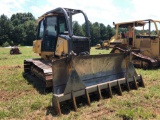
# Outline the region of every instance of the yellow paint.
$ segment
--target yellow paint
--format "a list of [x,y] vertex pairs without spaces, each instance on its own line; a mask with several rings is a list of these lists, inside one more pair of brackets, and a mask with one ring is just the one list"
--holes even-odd
[[42,40],[34,40],[33,43],[33,52],[36,53],[40,54],[41,52],[41,46]]
[[42,40],[37,40],[33,41],[33,51],[34,53],[38,53],[41,57],[41,58],[46,59],[52,59],[54,55],[54,52],[42,52],[41,49]]
[[151,40],[151,46],[152,52],[155,58],[156,57],[157,58],[158,57],[160,53],[159,54],[160,47],[159,42],[159,38],[154,39],[156,40]]
[[[152,58],[157,58],[159,55],[159,48],[160,50],[159,45],[159,38],[154,39],[156,40],[152,40],[149,38],[136,38],[135,41],[135,46],[136,48],[140,48],[142,53],[143,54]],[[142,42],[144,42],[143,44],[142,46]],[[149,46],[151,47],[146,47]]]
[[43,15],[38,18],[37,23],[38,23],[46,17],[51,16],[61,16],[58,14],[53,13],[55,14],[53,14],[52,12],[51,14]]
[[58,37],[56,48],[55,55],[60,56],[63,54],[68,54],[68,44],[67,40],[64,39],[60,37]]
[[144,39],[142,38],[136,38],[134,42],[135,44],[135,46],[136,48],[140,48],[140,42]]
[[42,57],[40,58],[52,60],[54,56],[54,52],[41,52],[40,56]]

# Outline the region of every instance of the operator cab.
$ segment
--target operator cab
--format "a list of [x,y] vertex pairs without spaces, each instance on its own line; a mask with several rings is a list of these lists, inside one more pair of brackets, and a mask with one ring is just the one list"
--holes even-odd
[[65,34],[69,33],[67,32],[68,30],[66,25],[65,18],[64,16],[46,16],[45,18],[40,21],[38,31],[38,36],[37,34],[38,39],[42,39],[42,51],[55,51],[56,47],[57,39],[59,34]]
[[[46,13],[39,18],[38,25],[37,38],[33,43],[33,51],[40,54],[42,58],[47,58],[47,56],[51,56],[50,57],[55,55],[60,57],[65,55],[65,56],[69,55],[72,51],[76,54],[78,55],[82,53],[83,52],[89,53],[90,51],[90,36],[89,21],[86,15],[83,11],[74,9],[62,8],[57,8]],[[74,35],[73,26],[73,22],[72,17],[77,14],[79,14],[80,13],[84,18],[85,32],[86,32],[85,36],[78,36]]]

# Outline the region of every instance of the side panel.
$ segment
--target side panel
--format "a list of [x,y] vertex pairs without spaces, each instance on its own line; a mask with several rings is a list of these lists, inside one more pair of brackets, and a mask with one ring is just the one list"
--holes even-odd
[[151,40],[151,47],[153,55],[157,58],[159,55],[159,38],[155,38],[157,39]]
[[140,49],[142,54],[148,56],[152,58],[157,58],[159,55],[159,50],[158,52],[159,48],[159,38],[157,38],[150,36],[149,38],[149,36],[145,38],[141,37],[135,39],[135,47],[139,49]]
[[142,54],[149,57],[153,58],[154,57],[151,47],[151,39],[149,38],[142,38],[142,40],[140,42],[140,49]]
[[68,54],[68,40],[63,39],[65,38],[58,37],[56,48],[55,55],[60,56],[63,54],[65,55]]
[[41,46],[42,40],[34,40],[33,43],[33,52],[36,53],[40,54],[41,52]]
[[144,49],[142,48],[146,49],[150,49],[151,47],[151,42],[150,38],[143,38],[140,42],[140,48],[141,48]]
[[140,48],[140,41],[144,40],[142,39],[144,38],[136,38],[135,41],[135,46],[136,48]]

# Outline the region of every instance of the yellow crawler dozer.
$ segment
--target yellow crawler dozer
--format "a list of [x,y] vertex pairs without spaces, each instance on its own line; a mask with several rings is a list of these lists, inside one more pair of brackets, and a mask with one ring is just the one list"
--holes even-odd
[[[108,90],[108,94],[112,97],[112,87],[116,87],[122,96],[122,92],[121,85],[126,85],[129,91],[131,85],[136,88],[139,86],[144,86],[144,84],[141,75],[137,74],[129,58],[130,52],[128,51],[124,53],[114,54],[94,55],[90,55],[90,36],[89,21],[86,15],[83,11],[74,9],[62,8],[56,8],[56,9],[49,11],[44,14],[39,18],[38,23],[37,39],[33,43],[33,51],[42,57],[38,59],[32,59],[24,60],[24,71],[27,76],[33,74],[43,81],[44,85],[44,88],[52,87],[53,91],[53,98],[52,102],[55,110],[58,114],[61,114],[61,102],[69,100],[73,100],[73,104],[76,111],[77,109],[76,98],[80,96],[86,96],[87,98],[88,104],[90,104],[90,93],[97,92],[102,99],[101,89]],[[86,36],[77,36],[73,34],[72,23],[72,16],[80,13],[84,16],[86,28]]]
[[[140,20],[128,22],[116,23],[115,26],[116,30],[116,34],[112,38],[110,42],[110,45],[113,46],[111,53],[117,53],[124,52],[129,48],[127,47],[131,48],[132,57],[132,61],[135,67],[137,67],[145,69],[155,68],[159,67],[160,63],[160,31],[159,33],[160,27],[160,21],[156,20],[149,19],[145,20]],[[126,30],[126,33],[122,32],[120,32],[120,29]],[[130,30],[130,34],[129,36],[127,35],[129,32]]]

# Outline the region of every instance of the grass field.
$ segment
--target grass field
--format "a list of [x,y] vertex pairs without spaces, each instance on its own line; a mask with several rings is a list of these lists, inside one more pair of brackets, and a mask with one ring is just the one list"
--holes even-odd
[[[130,92],[124,91],[122,96],[118,96],[118,94],[115,94],[112,99],[110,98],[94,101],[91,103],[91,107],[81,104],[78,105],[78,112],[74,112],[72,107],[69,109],[69,113],[64,114],[61,116],[56,116],[53,109],[51,105],[52,93],[49,93],[45,95],[41,94],[33,87],[32,82],[28,82],[23,76],[23,60],[30,58],[36,58],[40,57],[32,52],[32,48],[26,47],[20,47],[22,54],[20,55],[9,55],[9,50],[11,49],[5,48],[0,48],[0,119],[27,119],[25,120],[32,119],[44,119],[48,120],[53,119],[59,120],[61,119],[65,120],[84,119],[89,120],[87,119],[109,120],[120,120],[125,119],[123,120],[142,119],[142,120],[151,119],[160,120],[160,69],[154,70],[146,70],[136,69],[139,74],[142,74],[146,87],[144,88],[140,88],[137,90],[131,90]],[[91,54],[99,54],[110,53],[106,50],[95,50],[93,47],[91,50]]]

